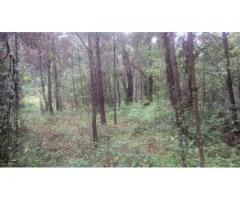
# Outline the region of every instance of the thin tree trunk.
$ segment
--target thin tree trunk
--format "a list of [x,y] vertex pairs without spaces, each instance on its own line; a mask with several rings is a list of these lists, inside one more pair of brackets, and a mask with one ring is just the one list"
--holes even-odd
[[185,86],[184,91],[186,99],[186,100],[185,104],[187,108],[191,108],[192,110],[193,106],[193,97],[191,88],[192,84],[191,82],[192,80],[190,71],[190,67],[189,62],[190,64],[191,56],[189,50],[187,49],[189,45],[188,46],[188,42],[187,40],[186,46],[187,46],[186,50],[186,54],[185,69],[185,76],[186,74],[185,82]]
[[238,65],[237,70],[238,84],[238,95],[240,98],[240,65]]
[[91,95],[92,113],[92,130],[93,140],[94,142],[98,142],[97,126],[96,123],[96,110],[97,104],[96,97],[97,99],[96,82],[96,71],[94,65],[94,60],[92,46],[91,33],[88,33],[88,55],[90,71],[91,87]]
[[134,78],[135,76],[135,80],[134,83],[135,87],[134,91],[135,91],[134,99],[137,104],[138,100],[138,78],[137,73],[136,71]]
[[62,74],[62,69],[60,60],[58,60],[59,71],[58,72],[58,78],[59,92],[59,106],[61,113],[63,110],[63,105],[62,98],[63,98],[62,95],[63,97],[62,90],[62,78],[61,80]]
[[[55,92],[56,106],[56,110],[58,111],[62,110],[60,108],[60,99],[59,88],[58,73],[56,63],[55,57],[54,58],[53,64],[54,70],[54,74],[55,88]],[[53,55],[55,56],[57,55]]]
[[100,112],[101,120],[101,124],[105,124],[107,123],[106,120],[104,104],[105,104],[103,92],[102,76],[101,65],[100,54],[100,50],[99,43],[100,37],[99,33],[96,33],[95,41],[96,59],[96,74],[97,88],[97,92],[99,108]]
[[152,73],[148,78],[148,92],[147,93],[148,97],[148,101],[151,102],[153,101],[153,78]]
[[201,130],[201,120],[198,105],[198,90],[197,85],[196,74],[194,64],[194,53],[193,55],[194,48],[193,44],[194,40],[194,36],[191,32],[187,34],[187,54],[189,57],[187,64],[189,71],[190,76],[189,77],[191,80],[190,90],[192,94],[194,117],[195,115],[195,121],[197,136],[197,141],[199,150],[200,166],[203,167],[205,166],[205,162],[203,144],[203,140]]
[[14,88],[15,90],[15,123],[16,133],[19,133],[19,71],[18,67],[19,61],[18,42],[18,33],[15,33],[15,61],[14,72],[15,76],[14,78],[15,82],[14,80],[15,88]]
[[52,98],[52,90],[51,75],[51,66],[49,58],[47,58],[47,63],[48,79],[48,109],[51,115],[52,114],[53,114]]
[[45,111],[48,111],[48,104],[46,94],[44,80],[43,73],[42,58],[41,51],[39,48],[38,52],[39,50],[39,63],[40,77],[42,92],[43,102],[44,100]]
[[165,58],[167,75],[167,79],[169,90],[170,96],[170,100],[175,110],[176,119],[176,123],[180,130],[180,138],[179,136],[180,143],[181,155],[182,165],[183,167],[187,167],[187,151],[186,153],[187,145],[187,141],[188,131],[185,126],[184,123],[185,119],[182,105],[182,101],[180,87],[178,73],[178,68],[176,60],[175,52],[175,48],[174,37],[173,33],[163,33],[162,36],[163,40],[163,44],[165,51]]
[[206,72],[205,65],[204,63],[203,74],[203,104],[205,107],[206,101]]
[[124,88],[126,92],[126,101],[127,103],[131,103],[133,100],[133,79],[132,64],[134,63],[130,63],[129,56],[126,50],[123,50],[123,61],[125,68],[126,75],[127,79],[127,86],[125,82],[123,83],[125,83]]
[[80,55],[78,58],[79,64],[79,68],[80,82],[80,87],[81,93],[80,91],[81,95],[81,106],[83,106],[83,101],[84,95],[83,90],[82,77],[81,62]]
[[55,48],[54,39],[53,37],[52,40],[52,46],[53,62],[54,77],[55,87],[55,93],[56,109],[58,111],[60,111],[60,102],[59,97],[60,99],[59,88],[58,74],[57,65],[57,53]]
[[143,80],[141,72],[140,74],[140,96],[141,104],[143,104]]
[[117,107],[116,103],[117,105],[116,98],[116,92],[117,88],[116,87],[116,45],[114,41],[113,48],[113,54],[114,68],[113,66],[114,72],[113,76],[114,88],[114,124],[117,124]]
[[119,79],[116,77],[117,88],[118,92],[118,105],[120,109],[121,106],[121,96],[119,83]]
[[227,63],[226,62],[227,79],[227,87],[229,95],[229,98],[231,106],[230,109],[232,113],[232,118],[234,122],[234,125],[238,128],[239,128],[239,124],[238,120],[237,111],[235,100],[233,89],[232,76],[231,74],[230,63],[229,51],[228,46],[227,33],[223,32],[222,35],[224,48],[225,56]]
[[74,73],[74,67],[73,58],[72,56],[71,70],[72,74],[71,72],[72,80],[72,84],[73,92],[74,104],[75,108],[78,108],[78,106],[76,94],[75,82]]

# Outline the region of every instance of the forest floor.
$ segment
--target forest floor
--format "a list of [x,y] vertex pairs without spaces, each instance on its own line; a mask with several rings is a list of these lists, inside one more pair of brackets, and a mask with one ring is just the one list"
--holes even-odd
[[[163,109],[166,105],[159,107],[159,103],[148,106],[143,106],[139,104],[124,107],[118,110],[118,121],[117,125],[113,125],[113,115],[112,111],[107,112],[108,125],[102,126],[98,123],[99,142],[97,147],[93,145],[91,138],[91,115],[86,112],[67,111],[61,112],[56,112],[52,115],[40,113],[37,100],[30,97],[22,115],[24,121],[23,136],[20,142],[21,146],[21,150],[13,157],[10,165],[22,167],[181,167],[177,132],[172,123],[172,116],[167,109]],[[205,152],[208,167],[240,167],[240,161],[239,150],[236,148],[231,148],[220,141],[211,141],[205,143]],[[198,155],[198,150],[196,144],[190,142],[188,154],[188,166],[195,167],[199,166]],[[214,139],[217,133],[214,133]]]

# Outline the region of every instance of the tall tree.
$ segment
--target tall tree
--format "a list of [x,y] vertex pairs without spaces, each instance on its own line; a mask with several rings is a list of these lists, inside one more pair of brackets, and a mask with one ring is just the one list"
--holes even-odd
[[[11,90],[9,86],[10,84],[9,76],[9,72],[11,72],[11,67],[9,71],[9,62],[10,48],[8,38],[8,34],[6,33],[0,33],[0,82],[1,80],[0,89],[0,165],[3,163],[7,163],[9,158],[9,149],[10,135],[12,131],[11,126],[10,120],[11,102],[12,99]],[[10,56],[10,58],[10,68],[12,64],[11,60],[12,60]]]
[[92,128],[93,140],[94,142],[98,142],[97,126],[96,123],[96,111],[97,103],[96,99],[97,99],[96,76],[96,71],[94,65],[94,57],[92,43],[92,34],[90,33],[88,33],[88,45],[87,49],[88,51],[88,55],[90,71],[91,87],[91,94],[92,112]]
[[196,76],[195,68],[194,63],[194,37],[193,33],[189,32],[187,35],[187,48],[186,48],[188,60],[187,58],[187,67],[189,70],[189,79],[191,79],[191,81],[188,81],[191,83],[190,88],[190,89],[192,96],[193,110],[195,119],[195,123],[197,135],[197,141],[199,150],[200,166],[203,167],[205,166],[205,160],[203,146],[203,141],[201,129],[201,121],[200,114],[198,106],[198,92]]
[[166,33],[162,33],[163,45],[165,51],[164,52],[166,66],[167,78],[168,85],[170,96],[170,100],[175,110],[176,122],[177,125],[180,130],[180,138],[179,136],[180,141],[181,155],[182,165],[183,167],[187,167],[187,153],[186,151],[187,147],[187,143],[188,131],[185,126],[184,120],[185,120],[182,104],[182,99],[181,95],[179,79],[178,72],[178,68],[176,59],[175,50],[174,33],[170,33],[164,32]]
[[47,73],[48,77],[47,75],[48,79],[48,109],[51,115],[52,113],[53,115],[53,111],[52,98],[52,89],[51,74],[51,65],[49,57],[48,56],[50,55],[47,55]]
[[42,52],[40,48],[38,48],[39,58],[39,65],[40,75],[41,91],[45,107],[45,111],[48,111],[48,105],[45,89],[45,85],[43,73],[43,69],[42,58]]
[[133,69],[132,62],[130,60],[128,52],[124,49],[123,50],[123,56],[122,54],[123,61],[125,68],[125,72],[127,80],[127,85],[126,83],[122,78],[123,82],[124,88],[126,92],[126,101],[127,103],[131,103],[133,100]]
[[75,83],[74,72],[74,59],[72,55],[71,62],[71,70],[72,84],[73,93],[74,103],[75,108],[78,108],[78,105],[76,93]]
[[52,42],[52,46],[53,62],[53,67],[54,75],[55,89],[55,93],[56,109],[57,111],[61,111],[60,104],[60,87],[58,77],[57,62],[57,53],[55,45],[54,37],[53,36]]
[[113,66],[114,64],[113,69],[114,69],[113,76],[114,92],[114,124],[117,124],[117,104],[116,106],[117,102],[117,99],[116,94],[117,90],[116,83],[116,44],[114,40],[113,45],[113,62],[114,62]]
[[229,49],[228,44],[228,37],[226,32],[223,32],[222,35],[224,50],[226,61],[226,69],[227,75],[226,79],[227,85],[227,90],[228,90],[230,105],[231,103],[230,109],[232,113],[232,120],[234,121],[234,125],[238,128],[239,128],[239,123],[237,114],[237,110],[235,100],[233,88],[233,84],[231,72],[230,63]]
[[98,103],[100,112],[101,120],[101,124],[106,124],[105,107],[104,107],[105,105],[103,89],[102,74],[101,66],[100,53],[99,40],[100,42],[100,35],[99,33],[95,33],[95,45],[96,63],[96,77],[97,91]]
[[18,37],[18,33],[15,33],[15,59],[14,72],[14,83],[15,99],[15,106],[14,104],[15,110],[15,123],[16,133],[19,133],[19,102],[20,98],[19,93],[19,52],[18,48],[19,44]]

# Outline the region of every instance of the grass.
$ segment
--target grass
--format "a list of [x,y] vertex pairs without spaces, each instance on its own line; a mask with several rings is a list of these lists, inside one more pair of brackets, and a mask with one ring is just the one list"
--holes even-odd
[[[122,105],[121,109],[118,109],[118,125],[113,125],[113,111],[107,112],[108,125],[104,126],[98,125],[99,139],[99,143],[96,148],[91,141],[91,124],[90,115],[86,113],[80,113],[73,111],[55,112],[53,116],[46,114],[42,115],[39,110],[39,102],[34,96],[24,100],[26,106],[22,114],[24,121],[23,136],[21,142],[21,150],[17,154],[13,156],[10,166],[31,167],[181,167],[178,143],[178,133],[175,127],[173,114],[165,102],[152,103],[149,107],[138,104],[134,104],[130,106]],[[205,134],[208,139],[205,143],[205,154],[208,167],[240,167],[239,149],[235,148],[231,148],[224,144],[221,140],[213,141],[209,139],[212,133],[208,132],[209,125],[203,124],[202,128]],[[188,161],[189,167],[198,167],[198,150],[196,144],[190,142]],[[213,134],[220,134],[215,131]]]

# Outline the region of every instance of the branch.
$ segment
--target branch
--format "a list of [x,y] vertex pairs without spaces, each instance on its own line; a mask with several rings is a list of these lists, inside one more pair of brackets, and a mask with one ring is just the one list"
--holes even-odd
[[76,31],[75,33],[80,40],[87,50],[88,52],[89,50],[89,48],[88,47],[82,39]]
[[143,76],[143,77],[147,79],[147,77],[143,71],[138,67],[135,65],[133,65],[133,68],[137,69]]

